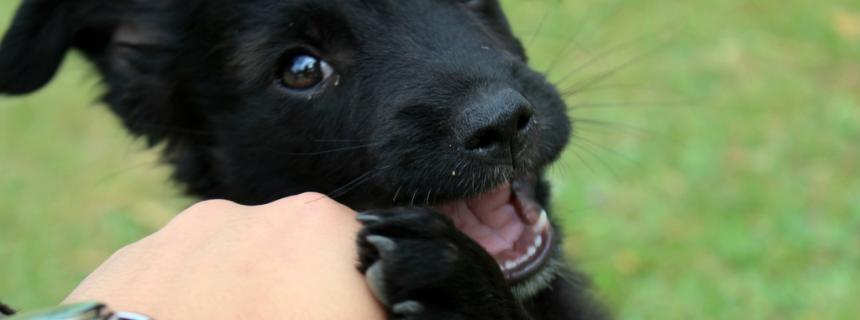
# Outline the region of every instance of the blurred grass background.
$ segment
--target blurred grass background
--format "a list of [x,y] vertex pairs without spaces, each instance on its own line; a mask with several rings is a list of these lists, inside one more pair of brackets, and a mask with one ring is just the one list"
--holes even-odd
[[[566,249],[582,268],[594,278],[599,295],[624,319],[855,319],[860,313],[860,148],[860,2],[848,0],[710,0],[520,1],[504,1],[515,29],[530,49],[533,66],[548,73],[569,96],[572,116],[581,120],[570,149],[551,171],[556,186],[555,209],[568,231]],[[20,98],[0,97],[0,299],[25,309],[57,302],[112,251],[149,233],[191,202],[167,180],[168,169],[158,164],[157,155],[129,137],[105,108],[94,102],[100,91],[97,78],[78,56],[72,55],[55,81],[36,95]],[[18,0],[0,2],[0,29],[8,25]]]

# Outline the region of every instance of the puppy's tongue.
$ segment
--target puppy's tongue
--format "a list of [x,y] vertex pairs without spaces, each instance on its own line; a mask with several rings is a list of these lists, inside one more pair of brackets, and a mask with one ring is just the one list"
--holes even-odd
[[451,218],[458,229],[485,249],[496,261],[507,279],[511,281],[518,281],[541,269],[551,257],[552,231],[546,212],[534,197],[534,180],[524,179],[502,185],[494,189],[470,199],[454,201],[435,208]]
[[522,235],[526,227],[518,212],[516,205],[512,200],[511,185],[506,184],[472,199],[456,201],[439,206],[439,210],[447,214],[454,222],[457,228],[481,245],[489,253],[494,256],[505,250],[513,249],[513,245]]
[[541,233],[546,226],[546,222],[540,223],[543,210],[534,199],[533,189],[523,182],[514,182],[513,184],[507,183],[474,198],[456,201],[441,205],[437,209],[450,217],[458,229],[480,244],[487,252],[503,262],[503,256],[512,256],[503,252],[514,253],[527,250],[537,235]]

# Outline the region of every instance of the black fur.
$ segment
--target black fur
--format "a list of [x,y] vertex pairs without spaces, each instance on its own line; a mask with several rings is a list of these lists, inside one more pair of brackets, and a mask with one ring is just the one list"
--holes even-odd
[[[224,198],[252,205],[307,191],[324,192],[356,210],[375,210],[367,215],[385,216],[379,221],[366,220],[363,235],[379,235],[394,241],[398,249],[386,254],[361,237],[362,271],[378,260],[391,272],[384,277],[392,302],[407,296],[424,306],[421,312],[390,308],[392,318],[427,319],[597,319],[606,316],[588,295],[584,277],[562,269],[550,285],[531,297],[516,299],[490,256],[438,214],[419,208],[478,194],[514,177],[542,174],[543,168],[557,158],[573,130],[558,92],[527,65],[524,49],[512,33],[496,0],[39,0],[25,0],[0,48],[0,93],[17,94],[33,92],[50,80],[68,50],[77,49],[93,62],[105,81],[104,100],[132,132],[153,144],[165,143],[165,159],[175,167],[174,178],[185,185],[189,193],[204,198]],[[504,108],[522,110],[523,130],[510,140],[492,136],[511,155],[494,163],[468,147],[474,119],[494,120]],[[291,52],[305,50],[331,63],[336,73],[311,91],[286,89],[278,79]],[[538,193],[546,204],[548,190],[543,182]]]
[[[366,227],[359,235],[360,270],[365,271],[379,261],[380,279],[370,277],[370,281],[377,281],[387,301],[383,301],[389,307],[391,318],[426,319],[526,319],[525,311],[508,289],[502,274],[496,263],[479,245],[457,230],[449,220],[429,209],[403,208],[376,212],[363,213],[360,218]],[[417,314],[399,314],[394,306],[409,301],[417,303],[425,310]],[[386,248],[368,241],[370,235],[390,240],[393,246]]]
[[8,306],[0,302],[0,318],[2,318],[2,316],[10,316],[15,314],[15,310]]

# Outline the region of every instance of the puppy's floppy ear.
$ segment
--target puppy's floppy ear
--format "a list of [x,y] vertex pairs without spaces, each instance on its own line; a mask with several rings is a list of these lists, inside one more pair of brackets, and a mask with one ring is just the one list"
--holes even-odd
[[96,14],[107,0],[24,0],[17,12],[9,30],[0,44],[0,94],[23,94],[35,91],[50,81],[59,67],[67,51],[73,47],[80,47],[81,49],[98,50],[99,44],[89,37],[86,43],[80,43],[75,39],[80,39],[81,33],[91,28],[109,28],[110,22],[105,20],[106,14]]

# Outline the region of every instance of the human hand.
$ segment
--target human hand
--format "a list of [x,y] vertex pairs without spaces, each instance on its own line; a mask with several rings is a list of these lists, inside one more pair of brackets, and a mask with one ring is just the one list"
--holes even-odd
[[356,269],[355,236],[360,227],[353,211],[319,194],[308,193],[288,198],[263,206],[249,207],[222,200],[207,201],[195,205],[180,214],[161,230],[118,251],[80,284],[65,302],[69,303],[92,300],[105,302],[111,309],[138,312],[159,319],[227,319],[236,318],[259,319],[384,319],[383,311],[368,290],[363,277]]

